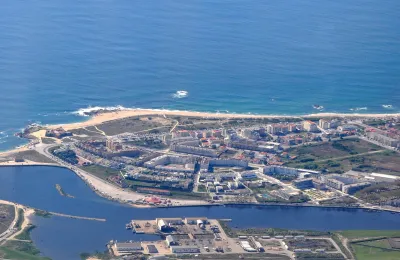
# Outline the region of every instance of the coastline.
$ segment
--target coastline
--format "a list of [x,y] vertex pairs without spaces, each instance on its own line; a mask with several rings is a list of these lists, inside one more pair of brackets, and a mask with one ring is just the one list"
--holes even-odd
[[200,112],[194,111],[172,110],[148,109],[116,109],[118,110],[100,111],[97,113],[91,115],[86,121],[66,124],[62,124],[48,125],[47,127],[52,129],[62,127],[66,130],[69,130],[96,125],[109,121],[131,117],[138,116],[156,115],[175,116],[201,117],[208,118],[241,119],[253,119],[276,118],[297,118],[306,117],[310,118],[331,117],[361,118],[359,117],[372,118],[399,117],[400,113],[375,114],[373,113],[369,114],[355,113],[315,113],[303,115],[272,115],[264,114],[266,115],[245,114],[223,113]]

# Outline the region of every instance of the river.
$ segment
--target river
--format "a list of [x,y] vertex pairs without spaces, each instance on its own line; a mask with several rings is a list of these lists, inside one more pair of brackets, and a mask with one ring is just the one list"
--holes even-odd
[[[228,207],[216,206],[212,207],[168,208],[135,208],[105,199],[97,195],[78,177],[68,169],[55,167],[29,166],[0,168],[0,199],[16,202],[25,205],[49,211],[81,216],[103,218],[108,220],[104,222],[72,219],[52,216],[51,218],[33,217],[33,223],[39,227],[32,231],[32,238],[36,246],[41,250],[43,254],[52,258],[64,260],[79,259],[79,253],[86,252],[104,251],[106,243],[112,239],[121,241],[130,240],[148,240],[153,239],[157,237],[145,235],[135,235],[125,229],[125,224],[132,219],[152,219],[160,217],[206,216],[210,218],[231,218],[233,226],[246,227],[269,227],[295,229],[330,230],[353,229],[398,229],[400,225],[400,219],[397,214],[393,214],[386,212],[368,212],[358,209],[309,208],[305,207],[255,206]],[[62,197],[54,186],[59,183],[65,192],[76,198]]]

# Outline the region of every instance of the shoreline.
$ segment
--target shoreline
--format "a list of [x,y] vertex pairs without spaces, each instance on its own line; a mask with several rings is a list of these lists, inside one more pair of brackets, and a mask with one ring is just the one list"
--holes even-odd
[[91,126],[114,120],[137,116],[155,115],[170,116],[177,116],[200,117],[209,118],[242,119],[254,119],[277,118],[300,118],[304,117],[311,118],[339,117],[346,118],[375,118],[396,117],[400,117],[400,113],[371,113],[367,114],[357,113],[316,113],[301,115],[284,115],[264,114],[260,115],[254,114],[218,113],[194,111],[174,110],[148,109],[116,109],[114,110],[102,110],[98,112],[93,112],[88,115],[88,120],[73,123],[49,125],[45,126],[51,129],[62,127],[66,130],[71,130],[83,127]]

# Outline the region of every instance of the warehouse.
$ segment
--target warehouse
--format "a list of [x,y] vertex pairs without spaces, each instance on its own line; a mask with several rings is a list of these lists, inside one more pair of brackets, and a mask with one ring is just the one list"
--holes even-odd
[[177,254],[194,253],[200,253],[200,249],[198,247],[180,246],[171,246],[170,249],[171,249],[171,253]]

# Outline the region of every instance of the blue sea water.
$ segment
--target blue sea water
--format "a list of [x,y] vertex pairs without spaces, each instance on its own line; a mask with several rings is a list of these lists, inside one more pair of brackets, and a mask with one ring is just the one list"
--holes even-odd
[[[26,1],[2,0],[0,11],[0,150],[8,149],[25,141],[12,137],[14,132],[31,122],[56,123],[84,120],[73,112],[91,106],[116,106],[206,111],[226,111],[240,113],[279,114],[304,114],[316,112],[311,105],[316,104],[324,106],[324,112],[346,112],[383,113],[400,111],[400,0],[337,0],[250,1],[242,0],[153,0],[121,0],[117,1],[101,0],[63,1],[30,0]],[[173,96],[178,90],[186,90],[189,94],[181,99]],[[381,105],[393,105],[390,110]]]

